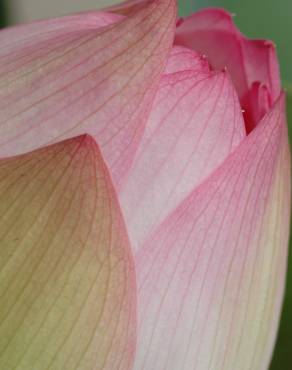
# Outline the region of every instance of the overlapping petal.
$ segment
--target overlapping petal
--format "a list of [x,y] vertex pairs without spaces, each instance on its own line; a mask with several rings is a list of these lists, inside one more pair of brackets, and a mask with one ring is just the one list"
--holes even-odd
[[[140,140],[162,70],[173,41],[176,13],[175,0],[156,0],[145,2],[144,6],[127,17],[113,14],[109,15],[93,13],[43,22],[6,31],[2,35],[0,55],[0,156],[7,156],[25,152],[47,144],[87,132],[97,138],[113,176],[117,189],[122,183]],[[24,36],[16,37],[21,32]]]
[[233,150],[245,136],[245,128],[240,107],[237,96],[229,77],[225,71],[219,72],[210,71],[208,62],[198,54],[188,49],[181,47],[175,47],[169,57],[165,72],[161,80],[153,107],[147,123],[145,133],[134,162],[129,173],[129,177],[121,194],[121,202],[130,236],[134,248],[138,249],[151,231],[190,193],[192,189],[204,180]]
[[[20,26],[0,32],[0,284],[0,368],[12,370],[266,370],[274,343],[284,286],[290,199],[290,160],[285,122],[284,97],[280,95],[280,79],[274,47],[271,42],[247,40],[235,27],[229,14],[219,9],[204,10],[178,22],[174,48],[173,43],[176,20],[175,0],[130,0],[105,12],[92,12]],[[138,294],[136,298],[136,280],[127,232],[131,238],[137,272]],[[62,141],[86,133],[91,134],[101,147],[104,162],[94,140],[88,136]],[[126,225],[121,215],[114,188],[118,191]],[[36,152],[8,158],[41,147]],[[138,328],[136,328],[136,308],[138,312]]]
[[111,370],[116,369],[131,370],[136,340],[136,287],[133,263],[127,235],[118,204],[107,170],[95,143],[91,138],[86,136],[66,141],[19,157],[0,160],[0,362],[0,368],[12,370],[73,370]]
[[[249,132],[263,116],[255,115],[258,111],[253,108],[253,101],[250,91],[253,87],[253,83],[259,83],[267,89],[269,98],[269,108],[273,105],[280,93],[280,87],[281,85],[278,64],[274,46],[271,42],[264,40],[250,40],[243,36],[235,26],[232,20],[232,16],[222,9],[210,8],[197,12],[181,21],[177,29],[176,38],[175,42],[180,45],[183,45],[191,48],[206,55],[212,66],[216,69],[228,68],[240,98],[242,106],[246,111],[245,116]],[[258,109],[261,110],[266,106],[264,105]]]
[[136,259],[138,278],[138,341],[135,370],[224,370],[258,370],[267,368],[275,338],[285,278],[290,208],[290,159],[288,147],[283,95],[257,127],[213,174],[191,194],[153,234],[139,251]]

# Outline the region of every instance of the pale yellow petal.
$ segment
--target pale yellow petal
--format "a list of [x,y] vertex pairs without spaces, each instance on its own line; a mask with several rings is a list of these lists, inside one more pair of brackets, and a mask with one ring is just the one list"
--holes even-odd
[[128,239],[110,178],[95,142],[87,136],[72,139],[22,156],[0,160],[0,369],[11,370],[127,370],[131,368],[135,344],[135,279]]

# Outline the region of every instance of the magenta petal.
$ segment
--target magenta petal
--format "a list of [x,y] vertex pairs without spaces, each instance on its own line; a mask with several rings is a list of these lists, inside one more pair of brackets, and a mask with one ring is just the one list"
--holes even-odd
[[148,120],[144,136],[124,187],[120,196],[123,209],[133,246],[138,248],[152,230],[189,194],[192,189],[200,183],[229,155],[245,136],[245,129],[241,111],[236,93],[227,73],[210,71],[207,61],[194,52],[182,47],[175,47],[169,57],[165,72],[161,80],[152,111]]
[[[249,92],[254,82],[258,82],[266,86],[271,96],[271,104],[273,104],[279,95],[280,91],[280,78],[278,64],[274,46],[271,42],[263,40],[250,40],[240,33],[233,23],[231,15],[222,9],[210,8],[198,12],[189,17],[185,18],[179,25],[177,29],[175,42],[179,45],[183,45],[205,54],[213,67],[218,70],[227,67],[237,90],[243,107],[247,112],[247,117],[248,125],[254,126],[257,123],[252,121],[253,115],[250,116],[250,99]],[[249,130],[253,127],[248,127]]]
[[[157,0],[150,2],[126,18],[113,14],[108,15],[96,13],[63,18],[39,23],[39,33],[36,33],[37,24],[25,26],[3,32],[2,40],[3,46],[0,52],[0,108],[1,112],[0,125],[0,156],[8,156],[28,151],[47,144],[88,132],[98,141],[117,187],[121,184],[139,143],[160,76],[164,67],[166,58],[172,44],[176,17],[176,9],[174,0]],[[113,19],[119,21],[106,27],[100,28],[101,23],[112,23]],[[11,44],[6,43],[11,34],[11,40]],[[102,19],[94,25],[95,19]]]
[[211,176],[191,193],[172,214],[148,239],[136,257],[138,281],[138,349],[134,370],[178,370],[226,370],[267,369],[275,339],[284,287],[289,229],[290,199],[290,160],[285,119],[284,97],[282,96],[272,109],[255,129]]

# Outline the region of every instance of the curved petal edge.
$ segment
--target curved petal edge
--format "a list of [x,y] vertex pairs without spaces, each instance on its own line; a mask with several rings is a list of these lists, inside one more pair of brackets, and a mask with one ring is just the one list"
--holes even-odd
[[284,96],[282,95],[273,108],[253,131],[212,175],[192,193],[152,235],[144,245],[136,257],[138,281],[138,350],[134,369],[173,370],[227,370],[266,369],[270,360],[278,325],[285,279],[289,230],[290,204],[290,159],[285,118]]
[[82,136],[47,147],[21,156],[0,160],[0,368],[19,370],[73,370],[114,369],[131,370],[136,342],[136,283],[133,260],[125,227],[110,177],[94,140],[88,136]]

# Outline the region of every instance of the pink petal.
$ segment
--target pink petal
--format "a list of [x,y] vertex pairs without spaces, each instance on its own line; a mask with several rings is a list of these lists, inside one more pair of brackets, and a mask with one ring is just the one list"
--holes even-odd
[[285,123],[283,95],[272,109],[255,129],[211,176],[191,193],[162,225],[149,238],[136,257],[138,286],[138,349],[134,370],[222,370],[267,369],[276,334],[284,286],[289,228],[290,200],[290,160]]
[[209,70],[208,63],[197,54],[183,47],[175,47],[170,55],[165,72],[161,80],[152,111],[148,120],[144,137],[120,197],[133,248],[138,248],[152,230],[189,194],[191,190],[201,182],[226,158],[245,136],[245,129],[241,111],[235,90],[226,72],[213,72]]
[[[123,19],[123,17],[116,14],[101,11],[95,12],[92,11],[60,18],[36,21],[30,23],[2,29],[0,33],[1,57],[1,75],[6,68],[10,69],[11,65],[5,65],[2,60],[2,56],[8,55],[6,57],[12,60],[12,57],[9,58],[9,52],[15,52],[29,56],[24,47],[32,47],[33,51],[36,52],[36,50],[32,39],[36,37],[35,44],[48,43],[39,51],[42,55],[46,55],[50,49],[54,50],[52,40],[57,42],[61,35],[60,32],[64,32],[64,36],[68,36],[67,34],[74,33],[70,36],[76,36],[76,32],[90,29],[95,30],[115,23]],[[22,65],[20,60],[14,60],[18,64]]]
[[132,370],[136,338],[136,288],[134,267],[129,242],[118,203],[109,174],[94,140],[87,136],[69,140],[20,156],[0,160],[0,368],[10,370],[91,370],[95,369],[112,370]]
[[[147,2],[143,8],[126,18],[116,15],[107,15],[96,13],[63,18],[40,23],[39,34],[36,34],[37,25],[23,26],[15,30],[5,31],[2,38],[4,45],[0,53],[0,107],[1,111],[0,126],[0,156],[8,156],[24,152],[44,145],[87,132],[94,136],[98,141],[118,187],[122,182],[139,143],[160,76],[165,64],[165,60],[173,41],[176,13],[175,0],[157,0]],[[99,26],[121,19],[108,27]],[[15,35],[11,39],[11,45],[6,45],[10,34]],[[95,19],[100,19],[95,28]]]
[[180,22],[177,29],[175,42],[179,45],[183,45],[205,54],[213,67],[220,70],[226,66],[230,73],[240,98],[242,106],[246,111],[246,119],[249,132],[254,127],[261,117],[254,117],[251,111],[252,98],[250,96],[250,90],[255,82],[265,85],[271,96],[271,103],[269,109],[280,94],[280,78],[278,64],[274,46],[271,42],[263,40],[249,40],[243,35],[238,30],[233,23],[231,15],[222,9],[210,8],[198,12]]

